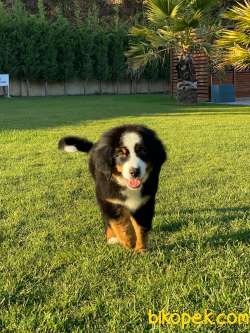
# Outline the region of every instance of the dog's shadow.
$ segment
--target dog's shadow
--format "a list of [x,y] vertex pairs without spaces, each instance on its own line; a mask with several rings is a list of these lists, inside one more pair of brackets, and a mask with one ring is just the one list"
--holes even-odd
[[173,233],[179,231],[187,225],[185,222],[175,222],[177,223],[164,224],[155,226],[154,228],[154,232],[159,233],[157,232],[169,233]]
[[[242,207],[238,207],[197,209],[184,209],[179,211],[178,221],[170,223],[165,223],[155,226],[154,232],[159,234],[157,241],[157,244],[159,244],[159,236],[161,239],[168,239],[174,233],[179,232],[188,226],[188,215],[195,215],[194,222],[199,225],[202,220],[202,226],[206,227],[206,222],[209,222],[209,226],[213,225],[224,227],[221,233],[217,231],[214,235],[197,240],[193,238],[187,238],[175,243],[167,243],[158,245],[154,244],[153,248],[157,248],[157,250],[168,251],[173,250],[178,242],[178,247],[182,247],[192,249],[196,247],[201,241],[204,247],[217,247],[226,245],[231,245],[239,243],[244,244],[250,244],[250,229],[246,228],[236,231],[234,230],[230,231],[232,223],[240,218],[245,220],[250,213],[250,207],[246,206]],[[205,213],[210,212],[216,213],[205,217],[200,215],[201,213]]]
[[219,246],[227,244],[234,244],[239,243],[246,244],[250,244],[250,230],[248,229],[242,229],[242,230],[234,232],[232,232],[227,234],[215,235],[211,237],[206,239],[206,243],[213,246]]

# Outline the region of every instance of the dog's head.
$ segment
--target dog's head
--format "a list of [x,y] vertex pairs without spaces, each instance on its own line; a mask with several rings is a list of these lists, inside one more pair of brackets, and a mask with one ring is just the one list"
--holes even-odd
[[97,144],[95,150],[95,161],[97,169],[103,173],[109,178],[113,177],[121,186],[125,186],[131,189],[139,189],[148,178],[149,174],[154,171],[159,172],[162,164],[166,161],[166,152],[161,142],[156,135],[154,131],[143,126],[133,125],[125,125],[123,126],[114,128],[105,133]]

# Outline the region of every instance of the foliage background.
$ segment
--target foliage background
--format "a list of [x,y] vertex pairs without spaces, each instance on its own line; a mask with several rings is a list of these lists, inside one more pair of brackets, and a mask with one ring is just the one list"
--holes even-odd
[[[132,74],[128,69],[124,52],[128,49],[129,38],[127,32],[127,26],[119,23],[109,25],[103,25],[94,14],[80,21],[76,24],[63,16],[62,12],[58,11],[57,15],[52,20],[46,16],[46,11],[41,1],[38,11],[36,15],[32,14],[25,9],[21,1],[16,1],[10,11],[0,1],[0,72],[10,73],[11,76],[19,79],[30,80],[57,80],[80,79],[85,80],[94,79],[102,81],[105,80],[114,80],[135,79]],[[160,64],[152,64],[147,67],[141,77],[150,80],[162,78],[169,79],[169,73],[168,58],[163,66]]]

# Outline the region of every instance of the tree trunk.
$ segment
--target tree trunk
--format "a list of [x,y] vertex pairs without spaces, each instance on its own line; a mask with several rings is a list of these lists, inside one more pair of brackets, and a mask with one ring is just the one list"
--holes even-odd
[[177,85],[177,90],[176,94],[177,100],[178,101],[185,104],[193,104],[197,103],[197,86],[196,75],[193,60],[192,55],[188,53],[186,54],[182,53],[179,58],[176,66],[178,82]]
[[45,96],[48,96],[48,82],[46,79],[44,82]]
[[30,83],[28,79],[25,80],[26,86],[26,92],[28,98],[30,95]]

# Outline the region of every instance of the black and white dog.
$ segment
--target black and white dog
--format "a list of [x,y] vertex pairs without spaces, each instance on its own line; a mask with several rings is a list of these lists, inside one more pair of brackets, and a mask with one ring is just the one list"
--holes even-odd
[[125,125],[110,129],[102,135],[99,141],[94,144],[87,140],[76,137],[70,136],[62,138],[59,142],[59,149],[69,152],[73,152],[78,151],[90,153],[89,168],[96,185],[96,196],[105,223],[107,242],[110,244],[119,243],[128,248],[133,248],[137,251],[144,252],[147,247],[147,236],[148,232],[151,228],[152,220],[154,215],[155,197],[157,190],[160,170],[162,165],[166,159],[166,153],[163,145],[153,130],[146,127],[138,125]]

